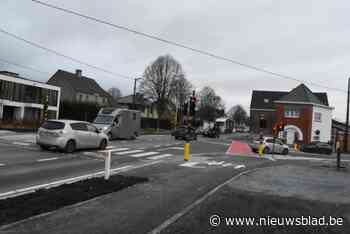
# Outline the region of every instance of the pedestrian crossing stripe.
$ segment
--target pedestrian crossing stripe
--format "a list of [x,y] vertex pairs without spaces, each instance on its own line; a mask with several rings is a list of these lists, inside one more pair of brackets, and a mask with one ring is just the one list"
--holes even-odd
[[162,154],[160,155],[148,157],[146,158],[152,160],[156,160],[168,157],[173,156],[172,154]]
[[129,151],[117,152],[113,153],[119,155],[124,155],[136,153],[140,153],[144,151],[142,150],[131,150]]
[[129,156],[133,157],[144,157],[152,155],[158,154],[158,152],[145,152],[141,153],[132,155]]

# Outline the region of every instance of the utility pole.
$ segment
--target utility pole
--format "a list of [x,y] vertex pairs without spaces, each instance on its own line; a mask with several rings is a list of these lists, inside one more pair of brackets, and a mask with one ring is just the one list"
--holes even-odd
[[349,103],[350,99],[349,101],[350,84],[350,78],[348,78],[348,87],[347,100],[347,104],[346,121],[346,128],[344,136],[344,152],[347,152],[348,146],[348,140],[349,124]]
[[133,97],[133,108],[131,109],[136,109],[136,89],[137,81],[143,78],[135,78],[134,81]]

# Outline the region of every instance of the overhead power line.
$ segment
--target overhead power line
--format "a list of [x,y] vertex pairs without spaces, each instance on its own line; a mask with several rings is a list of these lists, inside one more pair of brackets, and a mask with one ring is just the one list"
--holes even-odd
[[20,64],[13,62],[11,62],[11,61],[0,58],[0,62],[1,62],[15,66],[29,70],[40,73],[45,74],[50,74],[49,72],[45,72],[31,67]]
[[15,34],[9,32],[1,28],[0,27],[0,32],[10,37],[14,38],[32,46],[33,46],[54,54],[58,56],[63,57],[72,61],[86,66],[103,72],[111,75],[120,77],[126,79],[133,79],[133,78],[128,76],[113,72],[95,65],[91,64],[64,54],[55,50],[48,48],[44,46],[21,37]]
[[336,91],[345,92],[347,93],[347,91],[342,89],[330,87],[313,82],[303,80],[290,76],[275,72],[262,68],[244,63],[238,61],[233,59],[222,56],[209,52],[199,49],[194,48],[180,43],[166,39],[147,33],[132,29],[128,27],[109,22],[98,18],[87,15],[68,9],[64,8],[51,4],[37,0],[31,0],[38,4],[74,15],[90,20],[103,24],[138,35],[151,39],[155,40],[178,47],[188,50],[220,60],[232,63],[246,68],[267,74],[284,79],[295,81],[327,89],[331,89]]

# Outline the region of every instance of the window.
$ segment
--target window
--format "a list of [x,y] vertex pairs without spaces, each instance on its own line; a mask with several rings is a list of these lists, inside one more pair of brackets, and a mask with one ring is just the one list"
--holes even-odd
[[300,116],[300,111],[298,109],[294,109],[288,108],[289,109],[285,109],[284,117],[289,118],[299,118]]
[[266,103],[269,103],[269,99],[264,99],[265,104]]
[[53,121],[45,121],[42,125],[41,127],[45,129],[52,130],[57,130],[64,129],[65,125],[63,122]]
[[88,125],[87,126],[89,132],[96,132],[94,133],[98,132],[98,129],[94,126],[90,124]]
[[317,122],[322,122],[322,114],[319,112],[315,112],[314,115],[314,121]]
[[74,130],[81,131],[88,131],[87,124],[83,123],[74,123],[70,124],[72,129]]

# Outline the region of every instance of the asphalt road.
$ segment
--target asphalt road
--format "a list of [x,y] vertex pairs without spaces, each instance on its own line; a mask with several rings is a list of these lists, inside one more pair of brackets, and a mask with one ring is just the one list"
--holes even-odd
[[[196,142],[191,142],[191,159],[184,163],[182,147],[184,142],[176,141],[168,136],[160,136],[150,135],[141,137],[133,141],[112,141],[110,148],[116,150],[112,156],[112,168],[129,168],[121,174],[148,177],[150,181],[115,193],[109,194],[75,206],[66,207],[57,211],[22,222],[0,228],[0,233],[146,233],[152,231],[166,231],[172,229],[162,229],[163,225],[171,220],[189,207],[211,191],[240,173],[257,168],[282,165],[301,165],[334,166],[335,160],[326,158],[305,155],[271,156],[265,158],[251,157],[230,156],[225,154],[231,139],[224,136],[220,139],[199,138]],[[4,193],[12,190],[82,175],[103,170],[104,162],[98,158],[97,150],[82,151],[72,154],[67,154],[56,152],[41,151],[33,143],[32,135],[12,136],[0,137],[0,193]]]

